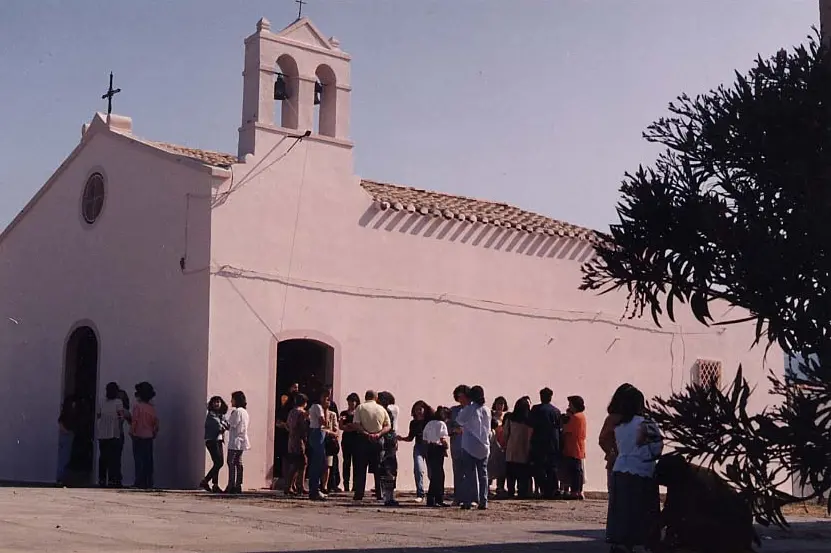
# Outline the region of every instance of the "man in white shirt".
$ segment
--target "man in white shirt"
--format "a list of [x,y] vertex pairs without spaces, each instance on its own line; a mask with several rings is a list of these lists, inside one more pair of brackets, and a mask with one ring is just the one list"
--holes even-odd
[[462,467],[465,472],[462,484],[463,493],[460,502],[462,509],[470,509],[473,503],[478,503],[479,510],[485,510],[487,506],[488,487],[487,464],[490,451],[490,431],[491,415],[490,411],[485,405],[484,391],[481,386],[475,386],[470,389],[469,399],[470,403],[461,410],[456,418],[456,422],[462,429],[461,447],[462,451]]

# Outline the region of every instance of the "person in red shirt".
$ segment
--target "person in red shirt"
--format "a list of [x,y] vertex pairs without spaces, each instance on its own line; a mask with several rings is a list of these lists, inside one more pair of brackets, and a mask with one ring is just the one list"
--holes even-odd
[[564,445],[563,454],[567,478],[564,487],[567,499],[584,499],[582,491],[583,487],[584,473],[583,464],[586,454],[586,446],[587,424],[585,414],[585,404],[583,398],[579,396],[570,396],[568,399],[567,420],[563,428]]
[[148,382],[142,382],[135,385],[135,396],[137,401],[129,418],[130,426],[130,434],[132,438],[135,469],[135,487],[141,489],[152,489],[154,485],[154,472],[153,443],[159,431],[159,420],[154,406],[151,402],[156,395],[153,386]]

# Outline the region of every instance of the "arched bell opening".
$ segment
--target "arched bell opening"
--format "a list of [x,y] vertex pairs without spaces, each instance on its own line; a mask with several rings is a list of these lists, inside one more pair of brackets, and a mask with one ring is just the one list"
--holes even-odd
[[299,96],[299,74],[297,64],[291,56],[284,54],[278,58],[276,65],[276,72],[274,82],[274,100],[280,107],[274,111],[280,114],[279,125],[284,128],[297,129],[299,120],[298,100]]
[[337,81],[335,73],[328,65],[323,64],[317,67],[315,74],[316,77],[314,99],[315,109],[315,132],[322,135],[333,137],[337,136]]

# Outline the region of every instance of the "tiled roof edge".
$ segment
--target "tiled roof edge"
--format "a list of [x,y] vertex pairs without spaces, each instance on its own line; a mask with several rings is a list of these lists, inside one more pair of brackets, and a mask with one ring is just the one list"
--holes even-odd
[[404,210],[427,216],[442,216],[446,218],[488,224],[533,233],[576,238],[593,244],[597,244],[608,241],[609,237],[598,231],[555,219],[502,202],[489,201],[395,184],[366,179],[362,179],[360,184],[369,195],[384,209]]

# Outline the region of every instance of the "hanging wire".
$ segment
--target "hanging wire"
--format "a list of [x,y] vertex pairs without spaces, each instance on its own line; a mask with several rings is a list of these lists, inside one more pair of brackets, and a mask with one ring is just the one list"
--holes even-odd
[[[301,210],[304,186],[306,178],[306,170],[309,148],[307,144],[305,151],[300,184],[298,191],[298,196],[293,227],[290,248],[287,276],[290,280],[297,234],[297,230],[299,225],[299,218]],[[289,285],[284,286],[284,293],[282,309],[280,320],[280,332],[284,327],[284,323]]]

